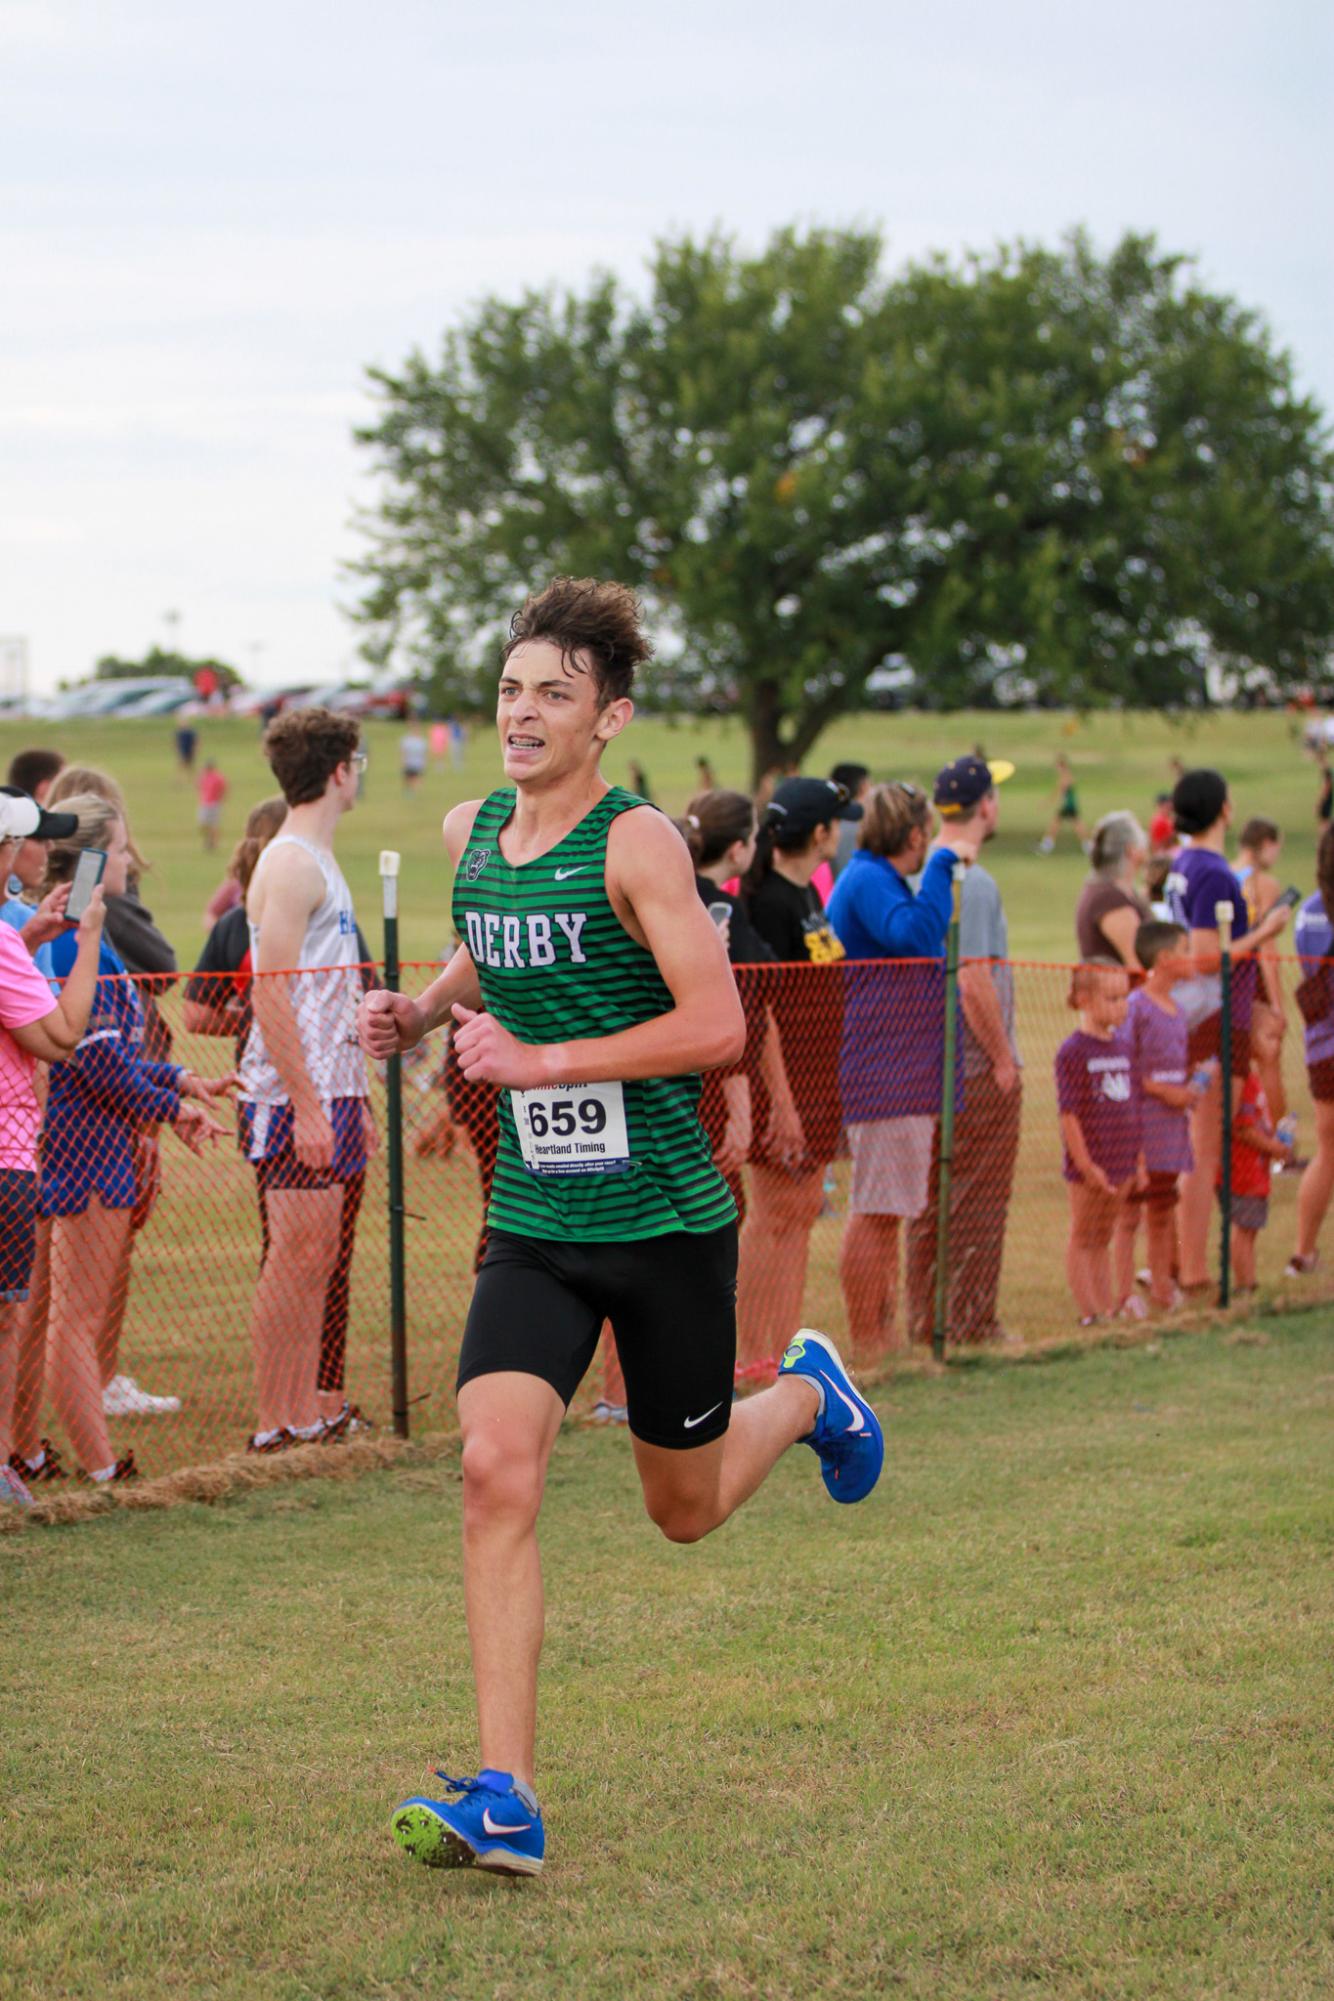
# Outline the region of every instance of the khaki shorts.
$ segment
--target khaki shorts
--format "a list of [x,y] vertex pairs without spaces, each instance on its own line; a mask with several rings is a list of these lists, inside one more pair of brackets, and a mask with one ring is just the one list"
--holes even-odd
[[852,1213],[915,1217],[925,1209],[927,1203],[936,1119],[933,1115],[918,1115],[849,1124],[846,1129],[853,1163],[850,1206]]

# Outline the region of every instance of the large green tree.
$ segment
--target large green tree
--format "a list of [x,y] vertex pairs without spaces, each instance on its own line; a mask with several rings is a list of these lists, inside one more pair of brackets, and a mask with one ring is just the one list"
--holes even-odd
[[751,729],[756,774],[807,752],[836,714],[861,705],[877,669],[910,668],[919,699],[942,705],[1023,700],[1168,705],[1206,701],[1209,687],[1259,676],[1279,687],[1319,675],[1334,631],[1334,465],[1320,411],[1295,390],[1291,366],[1253,314],[1198,285],[1185,261],[1131,236],[1102,259],[1082,234],[1053,249],[1020,245],[954,265],[940,258],[886,277],[874,231],[782,231],[755,257],[719,236],[660,245],[642,297],[599,275],[581,292],[488,300],[446,336],[436,360],[414,352],[399,371],[373,370],[378,419],[360,434],[382,478],[360,574],[369,653],[439,677],[457,694],[486,669],[505,617],[524,592],[557,571],[615,575],[641,588],[659,636],[663,685],[736,703]]

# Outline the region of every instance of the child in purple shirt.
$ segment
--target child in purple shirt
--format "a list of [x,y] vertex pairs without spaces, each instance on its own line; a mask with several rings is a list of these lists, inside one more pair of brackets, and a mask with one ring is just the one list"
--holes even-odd
[[1128,975],[1122,966],[1094,959],[1074,968],[1068,1003],[1080,1013],[1080,1028],[1061,1045],[1054,1065],[1064,1151],[1064,1176],[1069,1187],[1070,1227],[1066,1261],[1069,1284],[1080,1312],[1080,1325],[1091,1325],[1110,1314],[1113,1307],[1112,1243],[1120,1213],[1138,1172],[1140,1110],[1134,1087],[1130,1038],[1126,1028]]
[[1176,1284],[1177,1246],[1176,1216],[1180,1177],[1193,1167],[1189,1115],[1213,1077],[1214,1064],[1201,1065],[1191,1074],[1188,1057],[1189,1028],[1172,990],[1189,968],[1187,932],[1175,923],[1152,921],[1138,927],[1135,954],[1146,971],[1145,983],[1130,997],[1127,1020],[1139,1107],[1143,1180],[1133,1191],[1118,1225],[1116,1252],[1117,1284],[1124,1314],[1142,1317],[1144,1308],[1133,1291],[1136,1235],[1141,1210],[1146,1226],[1150,1302],[1168,1310],[1181,1300]]

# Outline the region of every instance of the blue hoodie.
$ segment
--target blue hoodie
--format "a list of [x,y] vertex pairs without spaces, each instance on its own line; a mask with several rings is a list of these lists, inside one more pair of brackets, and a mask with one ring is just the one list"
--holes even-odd
[[[951,915],[954,854],[938,849],[927,862],[917,894],[888,860],[859,848],[835,884],[827,913],[851,963],[844,975],[845,1013],[840,1069],[844,1121],[849,1124],[901,1116],[938,1114],[942,1092],[946,940]],[[962,1062],[958,1067],[957,1104],[962,1098]]]

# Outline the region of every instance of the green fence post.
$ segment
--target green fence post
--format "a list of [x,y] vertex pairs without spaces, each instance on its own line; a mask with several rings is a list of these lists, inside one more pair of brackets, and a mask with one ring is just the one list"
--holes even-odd
[[1214,907],[1220,942],[1221,1009],[1220,1017],[1221,1152],[1220,1195],[1221,1231],[1219,1306],[1225,1308],[1230,1304],[1231,1281],[1230,1266],[1232,1216],[1232,1147],[1233,1131],[1232,1050],[1233,1032],[1231,978],[1231,928],[1233,915],[1231,902],[1220,902]]
[[[386,1063],[388,1198],[392,1412],[394,1434],[405,1439],[409,1434],[405,1256],[405,1219],[401,1057],[395,1053]],[[397,890],[401,855],[394,851],[381,851],[379,868],[382,882],[384,939],[384,984],[390,992],[400,991]]]
[[940,1127],[934,1320],[932,1340],[933,1355],[938,1362],[944,1360],[949,1282],[948,1266],[952,1167],[955,1115],[960,915],[965,865],[957,859],[954,865],[952,914],[947,934],[945,999],[945,1035]]

